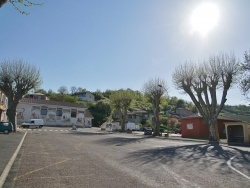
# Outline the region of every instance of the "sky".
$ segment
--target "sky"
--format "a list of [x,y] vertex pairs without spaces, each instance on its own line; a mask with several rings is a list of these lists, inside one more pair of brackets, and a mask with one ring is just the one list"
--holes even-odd
[[[69,89],[73,86],[85,88],[92,92],[98,90],[104,91],[108,89],[115,90],[128,88],[141,91],[144,84],[151,79],[158,77],[166,81],[169,87],[169,96],[191,101],[188,95],[183,94],[182,91],[176,90],[172,81],[172,75],[176,67],[180,64],[190,60],[194,62],[207,60],[209,56],[224,52],[228,53],[233,52],[239,60],[243,62],[244,52],[250,50],[250,26],[249,22],[250,14],[249,8],[250,4],[249,0],[137,0],[73,0],[69,1],[63,0],[33,0],[33,2],[45,3],[41,6],[34,6],[27,8],[20,6],[20,9],[27,11],[30,15],[21,15],[9,2],[0,9],[0,62],[6,60],[22,59],[39,68],[43,82],[41,88],[47,91],[51,89],[56,93],[60,86],[65,86]],[[247,104],[240,92],[236,84],[229,90],[226,104],[231,105]]]

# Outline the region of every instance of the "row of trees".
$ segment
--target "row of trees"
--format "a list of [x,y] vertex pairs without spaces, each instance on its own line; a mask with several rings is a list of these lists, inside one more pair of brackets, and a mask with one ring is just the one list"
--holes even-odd
[[[210,133],[210,140],[219,141],[217,124],[216,124],[218,116],[225,104],[228,91],[237,79],[241,78],[240,83],[241,90],[246,97],[248,95],[250,82],[249,71],[250,68],[249,53],[246,52],[244,61],[241,65],[234,54],[221,54],[216,56],[212,56],[206,61],[202,63],[187,62],[177,67],[173,74],[173,82],[176,88],[183,91],[188,94],[209,127]],[[104,99],[107,97],[114,108],[121,112],[122,116],[122,127],[124,131],[125,126],[126,112],[133,105],[139,107],[143,105],[144,108],[152,109],[154,116],[156,130],[155,134],[158,134],[159,130],[159,117],[160,109],[168,109],[171,102],[171,100],[162,108],[163,105],[166,100],[163,96],[168,93],[168,87],[165,81],[159,78],[155,78],[150,80],[143,85],[143,96],[139,91],[133,92],[131,89],[115,91],[108,90],[105,92],[96,91],[94,93],[99,100],[90,110],[97,109],[97,113],[101,114],[103,105],[106,109],[104,111],[105,116],[101,119],[105,119],[111,114],[112,108],[104,105],[109,104],[109,101]],[[16,107],[21,97],[30,91],[30,90],[38,88],[42,83],[39,69],[29,64],[22,60],[6,60],[0,63],[0,89],[8,98],[8,106],[7,115],[10,121],[15,125],[15,119]],[[71,98],[62,91],[60,87],[59,92],[60,96],[64,96],[63,101],[67,95],[69,102],[79,102],[75,98]],[[50,90],[48,93],[53,99],[59,96]],[[188,104],[178,99],[178,105],[186,105]],[[219,101],[218,98],[218,90],[221,89],[222,94]],[[146,100],[151,103],[144,103],[144,100]],[[57,100],[62,100],[58,98]]]

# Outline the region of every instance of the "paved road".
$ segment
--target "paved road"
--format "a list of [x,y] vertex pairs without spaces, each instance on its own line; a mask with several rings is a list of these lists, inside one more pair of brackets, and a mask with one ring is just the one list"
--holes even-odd
[[[184,142],[173,140],[158,139],[148,136],[129,134],[105,134],[97,132],[95,129],[85,129],[70,132],[66,129],[48,128],[44,128],[40,130],[29,130],[23,145],[11,170],[4,187],[56,187],[123,187],[226,187],[249,187],[250,181],[247,177],[250,177],[250,153],[249,148],[239,148],[215,146],[194,142]],[[240,174],[231,168],[232,166],[244,175]],[[226,162],[231,161],[231,167]]]

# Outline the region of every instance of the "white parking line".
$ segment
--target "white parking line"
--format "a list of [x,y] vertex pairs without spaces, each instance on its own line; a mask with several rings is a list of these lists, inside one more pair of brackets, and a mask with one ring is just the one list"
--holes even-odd
[[227,161],[227,165],[233,170],[246,178],[250,180],[250,177],[241,172],[233,167],[232,168],[231,161],[238,155],[235,155],[235,156],[231,158]]

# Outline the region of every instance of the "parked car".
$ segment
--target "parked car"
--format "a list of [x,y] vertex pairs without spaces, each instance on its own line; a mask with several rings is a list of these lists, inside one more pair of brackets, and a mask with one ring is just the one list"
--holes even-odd
[[151,130],[149,129],[153,130],[152,129],[151,127],[142,127],[138,130],[142,131]]
[[2,132],[6,134],[8,134],[8,133],[13,131],[13,126],[11,122],[0,122],[0,132]]
[[152,129],[151,127],[144,127],[144,135],[152,135],[153,130]]
[[175,130],[175,134],[181,134],[181,128]]
[[43,119],[32,119],[28,121],[21,124],[21,127],[26,128],[42,128],[44,124],[44,123]]

